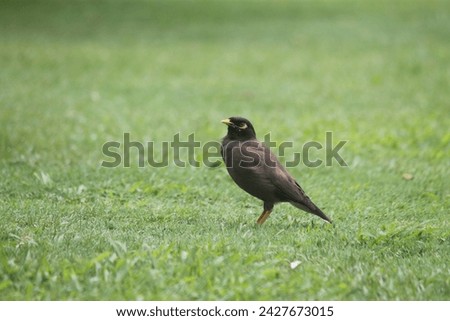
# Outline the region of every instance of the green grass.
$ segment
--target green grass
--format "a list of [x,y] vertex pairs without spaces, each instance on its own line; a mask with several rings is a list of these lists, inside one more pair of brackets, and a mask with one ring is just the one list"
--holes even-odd
[[[0,299],[7,300],[384,300],[450,300],[449,150],[450,8],[449,1],[131,1],[10,1],[0,1]],[[192,132],[201,143],[222,138],[226,129],[219,121],[234,114],[250,117],[260,138],[270,131],[274,140],[296,142],[287,159],[310,139],[323,143],[327,131],[333,132],[335,141],[348,140],[341,154],[350,166],[308,168],[302,165],[289,169],[311,197],[336,223],[332,226],[289,205],[280,203],[262,228],[254,224],[262,209],[261,203],[238,189],[228,176],[224,167],[137,168],[134,154],[132,168],[101,168],[103,143],[121,139],[126,131],[134,141],[170,141],[177,132],[185,139]],[[402,179],[404,172],[414,175],[413,180]],[[294,270],[289,263],[301,262]]]

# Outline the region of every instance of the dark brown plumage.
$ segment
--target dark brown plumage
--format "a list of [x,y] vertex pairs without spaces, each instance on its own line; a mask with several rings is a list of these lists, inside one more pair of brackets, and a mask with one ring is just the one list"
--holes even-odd
[[258,224],[263,224],[270,214],[275,204],[281,202],[289,202],[294,206],[304,211],[318,216],[331,223],[330,219],[314,204],[295,180],[280,163],[274,154],[265,146],[257,140],[255,131],[250,121],[241,117],[231,117],[221,121],[228,126],[228,130],[227,134],[223,139],[221,153],[229,174],[238,186],[250,194],[260,199],[264,202],[264,209],[257,221]]

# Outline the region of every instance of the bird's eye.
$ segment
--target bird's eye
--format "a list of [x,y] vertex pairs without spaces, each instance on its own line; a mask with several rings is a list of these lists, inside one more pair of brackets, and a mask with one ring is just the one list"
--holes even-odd
[[246,123],[241,123],[237,126],[241,129],[246,129],[248,127]]

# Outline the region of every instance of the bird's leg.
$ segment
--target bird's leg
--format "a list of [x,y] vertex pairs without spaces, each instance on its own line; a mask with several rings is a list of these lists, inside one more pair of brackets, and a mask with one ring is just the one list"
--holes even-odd
[[264,209],[262,213],[258,219],[257,222],[257,224],[262,225],[267,219],[271,213],[274,206],[274,204],[266,203],[264,203]]
[[271,211],[268,211],[264,210],[260,216],[257,221],[257,225],[258,224],[262,225],[264,223],[271,213]]

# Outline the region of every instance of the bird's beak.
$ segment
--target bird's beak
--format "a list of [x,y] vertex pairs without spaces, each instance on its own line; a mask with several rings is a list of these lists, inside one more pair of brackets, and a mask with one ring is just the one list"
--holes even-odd
[[225,119],[220,121],[228,126],[232,125],[233,124],[230,120],[229,118]]

